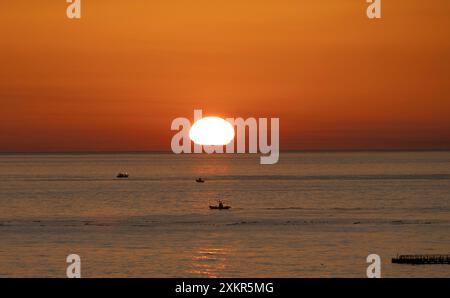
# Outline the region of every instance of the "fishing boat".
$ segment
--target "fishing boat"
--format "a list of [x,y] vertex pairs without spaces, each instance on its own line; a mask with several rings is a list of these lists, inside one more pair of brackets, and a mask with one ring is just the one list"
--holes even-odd
[[128,178],[129,176],[130,175],[126,172],[121,173],[123,172],[119,173],[118,173],[116,177],[119,178]]
[[217,206],[211,206],[210,204],[209,208],[211,209],[222,210],[226,210],[231,209],[231,206],[225,206],[221,207]]
[[204,183],[205,181],[205,180],[201,178],[197,178],[196,181],[198,183]]
[[210,205],[209,207],[210,209],[221,210],[227,210],[231,208],[231,206],[225,206],[222,201],[219,200],[218,205]]

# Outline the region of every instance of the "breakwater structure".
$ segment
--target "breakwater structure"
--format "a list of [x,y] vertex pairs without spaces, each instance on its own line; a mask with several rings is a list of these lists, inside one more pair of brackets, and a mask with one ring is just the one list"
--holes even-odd
[[411,264],[415,265],[428,264],[450,264],[450,254],[448,255],[436,254],[429,254],[427,255],[399,255],[393,258],[392,259],[392,263],[399,264]]

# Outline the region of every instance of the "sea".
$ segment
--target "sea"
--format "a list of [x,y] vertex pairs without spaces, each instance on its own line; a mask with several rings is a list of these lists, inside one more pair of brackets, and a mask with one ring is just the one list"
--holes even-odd
[[[351,151],[345,152],[281,152],[278,164],[261,166],[259,154],[224,154],[220,155],[151,153],[65,154],[0,154],[0,277],[66,277],[67,255],[76,254],[81,258],[81,277],[366,277],[368,255],[376,254],[381,258],[381,277],[450,277],[450,265],[408,265],[390,263],[394,256],[406,254],[450,254],[450,151]],[[216,205],[219,199],[232,208],[228,210],[210,210],[209,205]],[[119,172],[129,172],[129,179],[115,178]],[[205,183],[195,182],[201,176]]]

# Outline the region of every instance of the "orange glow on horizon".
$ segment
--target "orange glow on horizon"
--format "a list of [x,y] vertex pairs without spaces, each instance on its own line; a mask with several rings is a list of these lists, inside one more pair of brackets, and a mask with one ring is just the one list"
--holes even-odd
[[66,19],[66,1],[33,1],[18,0],[0,2],[0,104],[0,152],[33,151],[125,151],[170,150],[170,122],[176,117],[191,117],[193,109],[203,109],[206,113],[230,117],[278,117],[283,124],[280,131],[280,150],[308,149],[450,149],[450,39],[450,0],[427,1],[413,0],[383,1],[383,19],[369,21],[365,14],[367,2],[334,0],[276,1],[231,0],[227,1],[125,1],[113,0],[85,1],[82,5],[82,17],[79,21]]

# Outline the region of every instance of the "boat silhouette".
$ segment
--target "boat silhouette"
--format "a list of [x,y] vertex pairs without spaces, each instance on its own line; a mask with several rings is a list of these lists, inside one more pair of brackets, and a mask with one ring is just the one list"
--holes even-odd
[[231,208],[231,206],[225,206],[222,201],[219,200],[218,205],[210,205],[209,207],[210,209],[223,210],[227,210]]
[[128,178],[129,176],[130,175],[126,172],[122,173],[123,172],[119,173],[118,173],[116,177],[119,178]]

